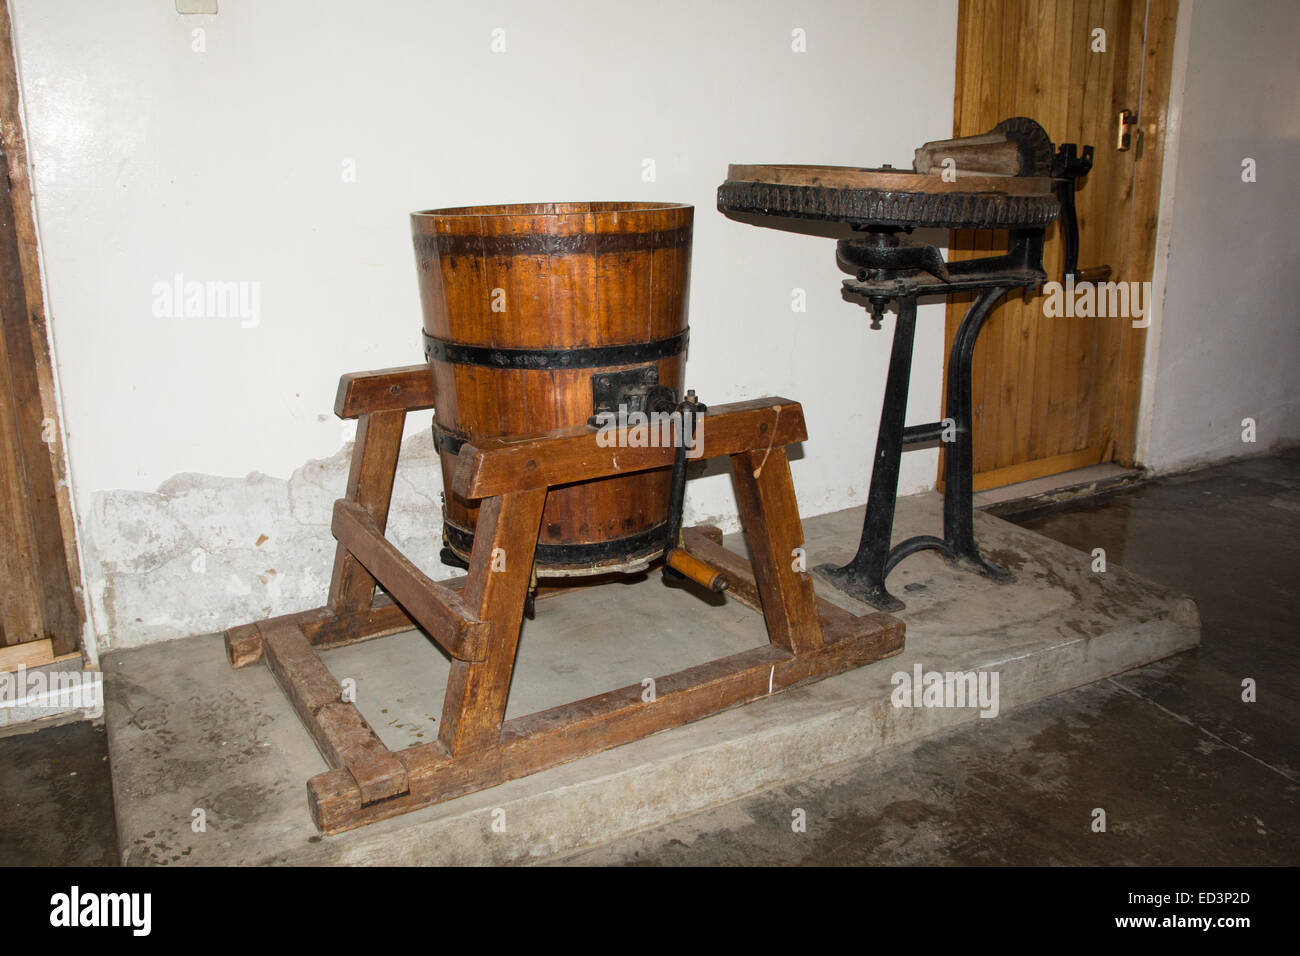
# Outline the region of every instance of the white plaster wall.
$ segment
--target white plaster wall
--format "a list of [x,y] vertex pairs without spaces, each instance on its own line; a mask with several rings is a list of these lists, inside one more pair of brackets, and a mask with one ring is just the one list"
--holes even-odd
[[[37,188],[37,210],[70,459],[100,644],[121,646],[182,636],[322,603],[333,541],[327,529],[329,502],[343,491],[348,434],[330,412],[340,373],[420,361],[420,313],[407,213],[439,205],[580,199],[656,199],[696,204],[689,381],[709,404],[774,393],[803,401],[811,436],[793,470],[803,513],[827,513],[865,499],[892,323],[869,335],[864,311],[841,301],[831,241],[735,224],[715,211],[715,191],[730,161],[908,166],[915,145],[951,133],[957,3],[830,0],[825,2],[489,3],[222,0],[218,16],[177,16],[170,1],[10,0]],[[437,478],[422,414],[413,415],[393,535],[435,574]],[[152,287],[180,273],[187,279],[259,283],[260,321],[155,318]],[[922,307],[910,420],[938,418],[943,308]],[[735,521],[730,482],[722,474],[692,483],[688,515]],[[901,491],[933,486],[936,452],[905,455]],[[806,289],[807,313],[792,313],[792,289]],[[490,51],[493,29],[505,30],[506,53]],[[655,159],[657,181],[642,181],[643,158]],[[806,30],[806,53],[791,50],[794,29]],[[346,160],[355,161],[356,182],[342,178]],[[192,50],[201,27],[207,51]]]
[[[1178,143],[1165,170],[1174,180],[1161,229],[1168,228],[1165,299],[1148,347],[1139,456],[1154,471],[1177,471],[1208,461],[1265,451],[1271,444],[1300,440],[1300,217],[1297,213],[1296,173],[1300,168],[1300,6],[1292,0],[1254,0],[1244,3],[1184,2],[1178,26],[1180,44],[1185,44],[1185,70],[1176,61],[1172,96]],[[1242,160],[1248,157],[1257,161],[1257,182],[1242,182]],[[1249,417],[1257,423],[1256,444],[1243,443],[1242,421]]]

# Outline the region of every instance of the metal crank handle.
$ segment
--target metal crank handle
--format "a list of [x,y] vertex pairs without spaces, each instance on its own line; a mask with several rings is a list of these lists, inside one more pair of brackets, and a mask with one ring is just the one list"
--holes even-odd
[[1061,209],[1060,218],[1065,249],[1063,281],[1069,281],[1073,277],[1075,281],[1082,281],[1078,269],[1079,234],[1075,194],[1077,179],[1087,175],[1093,164],[1094,148],[1089,145],[1080,148],[1074,143],[1065,143],[1060,145],[1052,163],[1052,177],[1055,181],[1057,194]]
[[679,579],[684,576],[690,576],[694,581],[699,579],[675,566],[671,560],[674,551],[679,551],[680,537],[684,503],[687,463],[687,447],[695,433],[696,421],[707,412],[707,407],[697,401],[695,390],[688,390],[685,398],[677,407],[681,426],[671,475],[669,512],[664,545],[662,574],[665,580]]

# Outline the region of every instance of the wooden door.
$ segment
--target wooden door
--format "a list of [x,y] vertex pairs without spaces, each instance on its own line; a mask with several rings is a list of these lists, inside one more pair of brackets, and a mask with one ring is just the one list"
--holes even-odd
[[[1004,118],[1021,115],[1038,120],[1053,141],[1095,145],[1094,167],[1077,192],[1080,239],[1079,268],[1110,265],[1112,281],[1149,281],[1151,276],[1177,0],[960,0],[953,135],[984,133]],[[1003,301],[980,334],[973,365],[975,490],[1003,485],[1103,462],[1132,463],[1145,336],[1130,318],[1044,317],[1044,297],[1014,295]],[[951,258],[968,258],[1006,248],[1006,233],[958,231],[952,234]],[[1058,225],[1049,228],[1044,263],[1050,280],[1061,281],[1064,249]],[[1117,150],[1117,115],[1125,108],[1139,113],[1132,148]],[[949,346],[972,296],[954,297],[947,308],[946,339]]]
[[82,608],[72,582],[79,577],[73,546],[73,526],[48,346],[29,180],[7,6],[0,2],[0,672],[21,664],[31,666],[76,653],[81,643]]

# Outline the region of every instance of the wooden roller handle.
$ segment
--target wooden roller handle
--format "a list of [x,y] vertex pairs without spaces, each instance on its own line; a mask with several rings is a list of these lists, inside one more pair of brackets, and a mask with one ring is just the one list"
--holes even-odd
[[729,583],[724,573],[711,565],[690,554],[681,548],[674,548],[666,555],[666,562],[669,567],[706,588],[715,592],[721,592],[727,589]]
[[952,171],[958,176],[972,175],[989,176],[1016,176],[1020,170],[1019,147],[998,132],[982,135],[928,143],[915,150],[913,168],[919,174],[941,175],[944,171],[944,160],[951,160]]
[[1107,265],[1099,266],[1081,269],[1076,273],[1075,279],[1076,283],[1087,281],[1088,282],[1100,282],[1109,280],[1112,274],[1111,266]]

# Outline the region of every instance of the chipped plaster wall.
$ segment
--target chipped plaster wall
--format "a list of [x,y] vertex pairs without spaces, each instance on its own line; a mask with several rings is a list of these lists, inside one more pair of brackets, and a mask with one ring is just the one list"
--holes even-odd
[[[329,458],[306,463],[285,480],[256,473],[240,479],[182,473],[153,491],[113,491],[96,494],[87,523],[88,535],[96,543],[99,576],[106,583],[99,599],[114,646],[128,646],[219,630],[233,624],[320,606],[331,576],[335,542],[328,528],[333,504],[347,486],[350,447]],[[436,560],[441,545],[436,520],[441,477],[428,431],[404,441],[401,467],[395,482],[387,534],[428,574],[442,578],[450,572]]]
[[[688,382],[711,404],[776,394],[803,402],[811,434],[792,465],[802,511],[811,516],[864,501],[893,323],[869,334],[863,310],[842,302],[831,242],[733,223],[715,212],[715,191],[730,161],[908,166],[916,144],[951,133],[956,0],[708,3],[676,0],[650,5],[581,0],[551,4],[222,0],[217,16],[176,16],[170,3],[107,4],[93,0],[10,0],[34,178],[51,324],[95,630],[101,646],[124,646],[187,636],[322,603],[331,565],[330,503],[344,492],[349,444],[329,409],[340,373],[419,362],[419,306],[407,214],[437,205],[576,199],[672,200],[696,205]],[[410,416],[389,534],[431,575],[451,573],[436,562],[436,503],[440,489],[423,413]],[[255,283],[256,317],[160,317],[155,289],[180,275],[192,281]],[[921,307],[910,420],[939,417],[943,305]],[[725,471],[692,482],[687,517],[735,526],[735,501]],[[937,451],[905,455],[901,491],[933,486]],[[491,51],[496,29],[504,30],[505,52]],[[806,312],[793,311],[796,289],[806,294]]]

